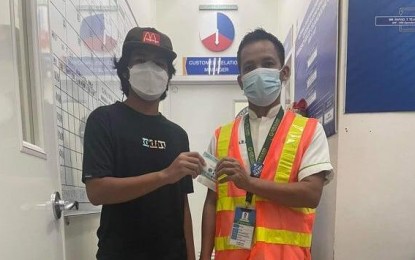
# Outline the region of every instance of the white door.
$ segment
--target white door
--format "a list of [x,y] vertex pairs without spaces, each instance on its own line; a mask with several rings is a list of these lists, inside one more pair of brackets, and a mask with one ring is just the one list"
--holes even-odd
[[[235,80],[231,81],[219,80],[213,80],[208,81],[205,79],[199,82],[173,81],[169,89],[167,100],[163,102],[163,112],[169,119],[178,124],[188,133],[190,145],[190,150],[202,153],[206,150],[216,127],[231,122],[241,109],[247,105],[245,96]],[[193,229],[196,253],[198,258],[201,247],[201,224],[203,207],[207,188],[196,181],[194,181],[194,193],[189,196],[189,201],[193,223]]]
[[[0,3],[0,158],[0,210],[1,214],[0,225],[0,260],[25,260],[29,259],[40,260],[55,260],[64,259],[63,232],[63,219],[55,220],[52,210],[51,200],[51,194],[56,191],[60,191],[60,185],[57,156],[57,144],[53,89],[50,79],[51,74],[48,57],[48,25],[40,15],[47,15],[47,1],[3,0]],[[22,1],[32,6],[22,9]],[[38,24],[36,19],[43,20],[42,24]],[[28,26],[24,27],[25,19]],[[37,11],[43,8],[42,12]]]

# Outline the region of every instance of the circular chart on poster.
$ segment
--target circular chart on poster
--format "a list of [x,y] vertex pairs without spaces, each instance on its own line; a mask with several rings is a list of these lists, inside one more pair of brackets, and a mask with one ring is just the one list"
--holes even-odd
[[95,14],[88,16],[84,17],[81,23],[80,32],[80,37],[83,41],[86,46],[91,50],[97,52],[111,52],[116,48],[117,44],[117,35],[111,32],[114,30],[111,27],[111,21],[109,16],[105,14]]
[[215,52],[220,52],[225,50],[230,47],[233,41],[234,41],[235,33],[234,25],[228,16],[222,13],[218,12],[207,15],[202,22],[202,25],[200,29],[200,39],[203,45],[209,50]]

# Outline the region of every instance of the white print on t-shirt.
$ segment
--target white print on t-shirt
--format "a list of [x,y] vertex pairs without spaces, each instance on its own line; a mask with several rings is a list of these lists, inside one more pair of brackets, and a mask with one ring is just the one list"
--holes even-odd
[[166,149],[166,145],[165,141],[155,140],[143,137],[142,139],[143,143],[143,146],[146,147],[153,149],[162,149],[162,150]]

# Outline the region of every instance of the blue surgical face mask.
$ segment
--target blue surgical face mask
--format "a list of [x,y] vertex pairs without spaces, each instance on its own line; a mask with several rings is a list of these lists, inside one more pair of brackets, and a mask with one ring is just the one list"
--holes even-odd
[[242,79],[243,90],[245,95],[248,99],[248,101],[258,106],[267,106],[274,102],[280,95],[282,86],[280,78],[280,70],[276,69],[266,68],[258,68],[242,76],[241,81]]

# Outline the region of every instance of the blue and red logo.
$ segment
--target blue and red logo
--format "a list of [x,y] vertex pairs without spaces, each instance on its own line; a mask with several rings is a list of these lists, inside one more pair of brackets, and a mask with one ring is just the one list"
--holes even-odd
[[234,25],[233,24],[229,17],[222,13],[218,12],[211,15],[206,18],[203,23],[200,33],[200,38],[204,46],[208,49],[214,52],[220,52],[225,50],[230,47],[233,41],[234,41],[235,33]]
[[116,47],[117,43],[116,36],[113,36],[113,30],[111,30],[111,23],[109,19],[102,13],[85,17],[82,21],[80,31],[80,36],[83,41],[88,48],[93,51],[100,52],[111,52]]

